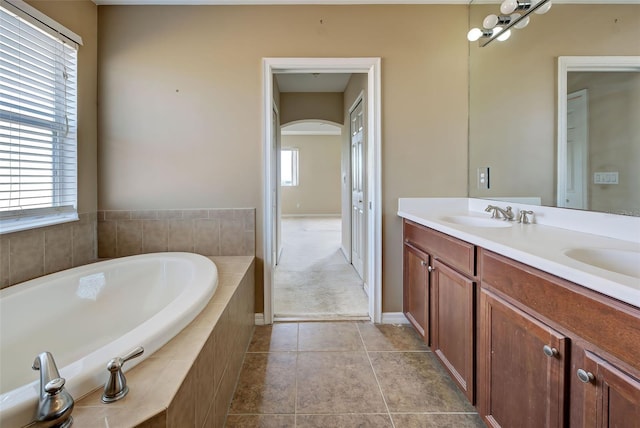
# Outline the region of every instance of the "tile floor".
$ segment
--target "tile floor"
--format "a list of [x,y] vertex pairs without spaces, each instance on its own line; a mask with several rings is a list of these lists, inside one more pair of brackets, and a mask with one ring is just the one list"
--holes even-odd
[[226,422],[228,428],[251,427],[303,427],[342,428],[361,427],[430,428],[435,427],[468,428],[484,427],[474,408],[469,404],[425,345],[408,325],[376,325],[366,322],[311,322],[307,323],[281,323],[256,328],[245,359]]

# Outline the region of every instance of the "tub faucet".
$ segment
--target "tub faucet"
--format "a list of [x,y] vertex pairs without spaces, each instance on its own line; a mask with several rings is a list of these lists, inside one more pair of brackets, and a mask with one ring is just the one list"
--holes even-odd
[[501,214],[505,221],[510,221],[514,220],[514,214],[511,206],[507,206],[505,210],[499,207],[491,205],[489,205],[485,208],[485,212],[492,212],[492,218],[499,219]]
[[126,379],[122,370],[122,365],[127,361],[142,355],[145,350],[141,346],[134,349],[124,356],[111,359],[107,365],[107,369],[109,372],[109,377],[104,387],[104,391],[101,399],[105,403],[110,403],[121,399],[128,393],[129,389],[127,385]]
[[38,406],[36,414],[36,427],[66,428],[71,426],[73,422],[71,415],[74,405],[74,401],[71,395],[64,389],[65,379],[60,377],[59,373],[52,355],[50,352],[41,352],[35,359],[33,363],[32,370],[40,370],[40,394]]

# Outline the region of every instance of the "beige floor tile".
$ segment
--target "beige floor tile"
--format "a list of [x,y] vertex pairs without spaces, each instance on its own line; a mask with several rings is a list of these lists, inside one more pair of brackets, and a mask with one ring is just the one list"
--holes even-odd
[[295,428],[295,415],[229,415],[225,427],[228,428]]
[[300,352],[298,356],[297,385],[297,397],[296,412],[307,414],[356,413],[379,413],[387,411],[366,354],[362,352]]
[[460,392],[432,354],[427,352],[371,352],[369,355],[374,369],[379,381],[390,412],[474,412],[473,408]]
[[255,330],[247,352],[268,352],[293,351],[297,351],[298,331],[298,323],[276,323],[276,324],[264,326],[256,326]]
[[303,323],[299,324],[299,340],[298,347],[299,351],[360,351],[364,349],[360,335],[354,322],[319,322],[317,323]]
[[393,426],[390,417],[386,414],[350,414],[348,415],[297,415],[296,420],[296,428],[352,428],[356,427],[377,428],[392,428]]
[[362,322],[357,324],[365,346],[368,351],[425,351],[429,349],[411,326],[407,325],[375,324],[368,322]]
[[391,414],[395,428],[484,428],[485,426],[477,414]]
[[270,413],[293,414],[295,405],[295,387],[296,353],[247,353],[245,358],[232,403],[228,414],[259,414]]

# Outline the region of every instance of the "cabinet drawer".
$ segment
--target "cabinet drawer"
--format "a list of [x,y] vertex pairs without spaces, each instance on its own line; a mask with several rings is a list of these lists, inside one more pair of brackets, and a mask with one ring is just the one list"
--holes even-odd
[[532,311],[564,330],[570,331],[634,367],[639,368],[640,342],[640,310],[588,289],[494,253],[482,249],[480,257],[481,275],[481,288],[496,291],[526,307],[528,312]]
[[475,276],[475,246],[466,242],[425,227],[407,220],[404,220],[404,237],[405,241],[430,254],[436,259],[440,259],[445,263],[463,273],[471,276]]

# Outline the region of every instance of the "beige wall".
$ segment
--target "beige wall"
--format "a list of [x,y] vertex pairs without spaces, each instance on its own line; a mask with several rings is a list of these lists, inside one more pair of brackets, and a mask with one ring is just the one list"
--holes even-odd
[[[597,211],[640,214],[640,192],[638,186],[640,179],[640,72],[572,72],[568,74],[567,84],[569,93],[582,89],[588,89],[588,142],[589,146],[588,159],[588,191],[589,209]],[[611,185],[594,184],[594,172],[619,172],[619,184]]]
[[[103,210],[212,207],[257,207],[257,257],[262,258],[262,213],[263,159],[261,58],[267,57],[382,57],[382,106],[383,311],[400,311],[402,307],[402,232],[400,219],[396,216],[398,196],[465,196],[467,191],[467,43],[464,37],[468,20],[466,5],[380,5],[376,6],[100,6],[99,11],[99,33],[100,93],[99,207]],[[257,289],[256,311],[262,312],[261,280]]]
[[[520,196],[540,196],[544,205],[556,205],[556,82],[558,56],[599,55],[640,55],[640,5],[554,5],[550,12],[543,15],[533,15],[530,23],[524,30],[516,30],[508,41],[501,43],[496,41],[483,49],[473,42],[470,50],[469,195],[479,197]],[[496,12],[498,5],[474,5],[470,12],[471,26],[479,26],[487,14]],[[477,190],[476,169],[488,165],[491,169],[491,190]]]
[[287,93],[283,92],[281,95],[281,124],[285,125],[291,122],[306,120],[322,120],[332,122],[338,124],[342,124],[343,98],[343,93]]
[[342,140],[340,135],[282,135],[282,148],[298,148],[299,168],[299,186],[282,186],[282,215],[312,215],[319,214],[340,215],[341,211],[340,177],[341,171],[341,144]]

